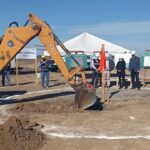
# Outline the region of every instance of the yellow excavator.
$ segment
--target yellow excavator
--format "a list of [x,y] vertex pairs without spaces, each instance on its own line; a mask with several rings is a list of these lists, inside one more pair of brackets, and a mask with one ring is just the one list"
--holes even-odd
[[[12,22],[0,40],[0,71],[2,71],[7,64],[28,44],[33,38],[38,36],[41,42],[49,53],[52,58],[58,66],[61,72],[62,73],[69,84],[75,91],[75,105],[80,108],[85,109],[92,106],[96,101],[97,95],[96,97],[95,91],[92,85],[89,84],[86,80],[85,76],[85,72],[83,68],[69,52],[69,51],[58,38],[53,32],[50,26],[44,21],[43,21],[36,16],[32,14],[28,14],[28,19],[24,26],[20,27],[18,25],[16,22]],[[60,54],[59,50],[57,49],[57,45],[59,45],[66,53],[77,64],[77,67],[73,69],[69,70]],[[78,74],[80,74],[80,80],[79,78],[77,82],[74,77]],[[16,24],[15,28],[14,25],[12,28],[12,24]]]

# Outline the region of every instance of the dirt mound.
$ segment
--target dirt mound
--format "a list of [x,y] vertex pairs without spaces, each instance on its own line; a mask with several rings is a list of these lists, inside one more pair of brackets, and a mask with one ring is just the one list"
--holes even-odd
[[36,130],[36,127],[40,125],[39,124],[35,122],[30,122],[29,120],[25,119],[19,119],[13,116],[11,117],[10,117],[6,123],[0,126],[0,150],[35,150],[39,148],[43,145],[46,138],[45,137],[42,133]]
[[[31,112],[38,113],[55,113],[70,112],[75,112],[79,111],[79,109],[74,107],[73,103],[70,100],[70,102],[63,100],[59,101],[58,103],[58,101],[48,102],[32,103],[28,103],[18,104],[10,110],[13,112],[20,112],[33,113]],[[80,111],[82,111],[81,109]]]

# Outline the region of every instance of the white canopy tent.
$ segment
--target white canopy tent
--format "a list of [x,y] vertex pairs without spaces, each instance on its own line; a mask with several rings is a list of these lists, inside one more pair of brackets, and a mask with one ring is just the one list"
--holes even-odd
[[[86,32],[83,33],[63,43],[66,47],[68,50],[73,51],[83,51],[87,54],[92,54],[94,50],[95,51],[100,51],[102,44],[106,45],[105,46],[105,50],[109,52],[108,53],[112,54],[119,53],[130,53],[130,50],[127,49],[117,45],[109,42]],[[63,50],[59,47],[58,48],[60,51],[61,55],[65,54]]]

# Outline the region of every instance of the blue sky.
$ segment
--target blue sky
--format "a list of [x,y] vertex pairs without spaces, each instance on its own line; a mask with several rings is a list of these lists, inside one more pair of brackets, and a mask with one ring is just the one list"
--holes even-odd
[[1,0],[0,11],[0,34],[2,35],[10,22],[17,21],[20,25],[24,24],[27,18],[27,13],[34,13],[42,19],[48,22],[54,31],[63,42],[83,32],[88,32],[109,41],[129,49],[137,51],[140,55],[145,49],[150,49],[150,0],[4,0],[6,1]]

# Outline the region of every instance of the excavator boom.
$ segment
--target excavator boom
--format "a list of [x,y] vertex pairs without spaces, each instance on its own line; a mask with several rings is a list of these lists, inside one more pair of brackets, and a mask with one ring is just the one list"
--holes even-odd
[[[65,46],[63,44],[53,32],[50,26],[45,22],[40,19],[36,16],[32,14],[29,14],[29,19],[30,25],[28,25],[21,27],[11,27],[7,29],[5,33],[0,42],[0,71],[21,51],[34,37],[38,36],[41,42],[49,53],[50,55],[57,65],[67,81],[70,85],[75,91],[75,105],[78,107],[85,109],[90,106],[94,104],[96,101],[96,96],[93,87],[89,84],[87,83],[84,70],[82,67],[69,52]],[[77,65],[76,69],[70,70],[68,69],[65,63],[58,50],[56,45],[59,45],[74,61]],[[81,76],[80,80],[76,81],[74,78],[76,74],[80,74]]]

